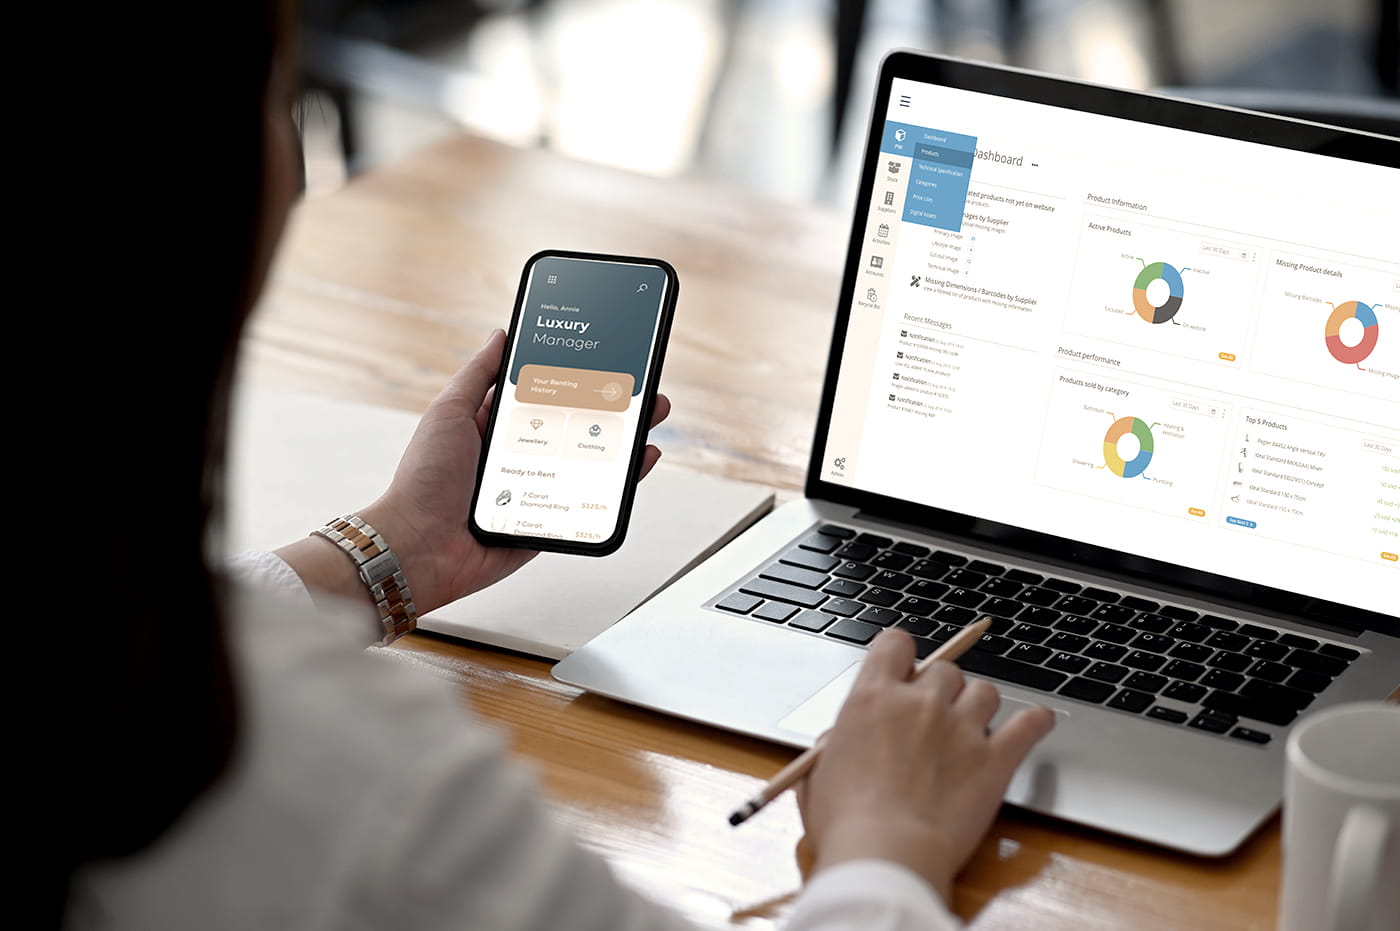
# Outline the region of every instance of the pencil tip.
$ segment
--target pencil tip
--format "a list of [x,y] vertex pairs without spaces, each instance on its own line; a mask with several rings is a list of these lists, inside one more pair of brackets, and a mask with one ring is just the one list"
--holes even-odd
[[757,811],[759,807],[753,800],[749,800],[740,808],[731,813],[728,820],[731,826],[737,826],[743,823]]

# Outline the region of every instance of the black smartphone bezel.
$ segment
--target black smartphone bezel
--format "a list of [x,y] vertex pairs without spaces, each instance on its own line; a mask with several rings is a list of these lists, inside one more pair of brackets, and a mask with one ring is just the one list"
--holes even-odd
[[[530,256],[523,265],[491,406],[487,427],[483,439],[468,516],[468,527],[473,536],[485,545],[578,555],[605,556],[619,549],[626,538],[642,462],[678,297],[679,278],[673,266],[664,260],[649,257],[555,249],[545,249]],[[506,390],[510,363],[519,334],[521,318],[532,270],[541,259],[552,257],[630,265],[646,265],[661,269],[667,278],[666,294],[661,306],[649,364],[641,397],[642,406],[636,433],[632,439],[626,478],[618,506],[617,521],[612,536],[600,542],[577,541],[494,532],[481,527],[475,519],[487,463],[487,454],[495,431],[502,393]]]

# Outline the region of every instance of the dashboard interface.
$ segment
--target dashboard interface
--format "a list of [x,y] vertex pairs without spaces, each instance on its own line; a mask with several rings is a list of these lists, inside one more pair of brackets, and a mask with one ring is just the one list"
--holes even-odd
[[829,482],[1393,616],[1400,594],[1400,170],[896,78],[891,87],[820,473]]

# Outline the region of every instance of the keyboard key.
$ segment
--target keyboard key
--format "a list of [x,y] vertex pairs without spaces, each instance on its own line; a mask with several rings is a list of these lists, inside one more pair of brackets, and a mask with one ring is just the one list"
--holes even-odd
[[1042,643],[1052,634],[1048,628],[1026,624],[1018,624],[1006,635],[1011,639],[1018,641],[1037,644]]
[[1053,651],[1043,646],[1024,642],[1020,642],[1005,654],[1008,658],[1027,663],[1040,664],[1053,655]]
[[1140,650],[1134,650],[1122,659],[1123,664],[1135,669],[1151,671],[1155,671],[1159,669],[1167,662],[1166,658],[1158,654]]
[[844,540],[855,537],[855,531],[852,529],[832,524],[827,524],[818,528],[817,532]]
[[1237,673],[1216,669],[1210,669],[1200,681],[1200,684],[1209,688],[1222,689],[1228,691],[1236,691],[1245,681],[1244,677]]
[[941,641],[921,638],[915,638],[916,659],[921,660],[928,656],[941,645]]
[[833,554],[844,559],[865,563],[879,551],[877,547],[865,543],[855,542],[848,542]]
[[860,583],[847,579],[834,579],[821,590],[825,593],[845,598],[853,598],[865,590],[866,586]]
[[918,597],[906,597],[897,605],[897,609],[907,614],[929,617],[939,606],[938,602],[930,599]]
[[1016,617],[1018,621],[1044,626],[1051,626],[1063,616],[1058,612],[1051,609],[1028,604]]
[[1205,645],[1227,650],[1238,651],[1244,649],[1249,643],[1249,638],[1236,633],[1217,631],[1204,641]]
[[1128,651],[1127,647],[1097,640],[1083,651],[1084,655],[1092,659],[1108,662],[1115,662],[1121,659]]
[[1089,619],[1072,615],[1066,615],[1054,624],[1055,629],[1077,634],[1090,634],[1100,625],[1096,622]]
[[1230,736],[1236,738],[1259,744],[1267,744],[1271,739],[1271,735],[1265,732],[1258,731],[1243,727],[1237,727],[1230,732]]
[[938,560],[951,566],[960,566],[964,565],[969,561],[967,557],[943,550],[938,550],[929,558]]
[[815,608],[829,597],[815,590],[760,578],[756,578],[740,585],[740,591],[765,598],[785,601],[809,608]]
[[932,580],[940,579],[950,571],[950,567],[945,563],[926,560],[919,560],[907,567],[906,571],[910,574],[923,579]]
[[1237,633],[1260,640],[1271,641],[1277,639],[1279,633],[1277,630],[1256,625],[1244,624],[1237,629]]
[[1315,650],[1320,646],[1319,642],[1313,639],[1290,633],[1282,633],[1278,639],[1279,643],[1295,648]]
[[800,548],[823,554],[830,554],[841,544],[841,540],[836,537],[821,533],[814,533],[799,544]]
[[751,616],[778,623],[785,622],[800,610],[796,606],[775,602],[769,602],[752,612]]
[[896,542],[893,547],[893,551],[898,553],[916,558],[921,558],[926,556],[932,551],[929,547],[917,544],[906,542]]
[[[988,627],[988,632],[996,634],[1004,635],[1010,631],[1014,626],[1014,622],[1008,619],[1001,617],[991,617],[991,622]],[[985,605],[976,613],[981,614],[985,609]]]
[[892,606],[904,599],[903,594],[897,590],[891,590],[879,587],[871,587],[859,596],[858,600],[866,604],[887,607]]
[[1284,682],[1294,671],[1292,667],[1266,660],[1261,660],[1246,671],[1249,676],[1271,682],[1278,683]]
[[1238,627],[1239,623],[1229,619],[1214,615],[1206,615],[1197,619],[1198,623],[1216,630],[1227,631],[1231,631]]
[[1063,673],[1043,667],[1020,662],[1000,655],[977,649],[971,649],[958,660],[958,665],[966,671],[1043,691],[1053,691],[1067,678]]
[[1149,613],[1142,613],[1127,624],[1135,629],[1160,634],[1164,634],[1173,627],[1173,621],[1159,614]]
[[1137,612],[1130,608],[1116,604],[1101,604],[1098,608],[1094,609],[1089,616],[1099,620],[1120,624],[1124,624],[1136,616]]
[[1257,701],[1227,691],[1212,691],[1202,700],[1202,704],[1208,708],[1281,726],[1291,723],[1298,715],[1298,710],[1286,706]]
[[1101,640],[1105,640],[1117,644],[1125,644],[1134,639],[1137,635],[1135,631],[1128,627],[1110,623],[1106,623],[1093,631],[1093,636]]
[[1322,674],[1298,669],[1287,681],[1288,685],[1315,693],[1319,693],[1331,684],[1332,679]]
[[717,608],[737,613],[747,613],[759,605],[764,603],[761,598],[736,592],[715,603]]
[[967,608],[951,604],[946,604],[935,613],[934,618],[945,623],[960,625],[964,625],[977,618],[977,613]]
[[1153,695],[1125,688],[1117,693],[1108,703],[1108,707],[1135,713],[1140,713],[1153,703]]
[[1195,663],[1203,663],[1213,655],[1215,651],[1203,645],[1190,643],[1179,643],[1167,652],[1169,656]]
[[1264,702],[1286,706],[1301,710],[1309,705],[1315,697],[1313,692],[1261,680],[1253,679],[1246,682],[1237,690],[1245,697]]
[[964,568],[952,570],[942,580],[957,587],[972,589],[977,588],[989,578],[984,574],[971,571]]
[[1079,673],[1090,664],[1090,660],[1084,657],[1064,652],[1058,652],[1044,664],[1051,668],[1071,673]]
[[832,574],[840,578],[862,581],[866,580],[878,570],[861,562],[847,560],[841,563],[837,568],[833,570]]
[[1114,686],[1103,682],[1076,677],[1069,680],[1064,686],[1059,689],[1059,694],[1069,697],[1096,703],[1101,703],[1111,695],[1115,690]]
[[1187,719],[1188,715],[1184,712],[1177,709],[1159,705],[1152,708],[1147,712],[1147,716],[1172,723],[1182,723]]
[[822,607],[825,612],[844,617],[853,617],[865,609],[866,605],[850,599],[840,598],[833,598],[825,603]]
[[1295,649],[1287,656],[1283,658],[1282,662],[1294,667],[1329,676],[1334,678],[1343,672],[1348,664],[1346,660],[1330,655],[1325,655],[1321,649],[1317,652]]
[[1004,566],[986,561],[980,560],[975,560],[967,564],[967,569],[971,571],[978,572],[990,576],[995,576],[1000,575],[1007,570]]
[[1157,602],[1131,595],[1124,595],[1121,600],[1120,603],[1141,612],[1156,612],[1160,606]]
[[902,590],[915,580],[907,574],[886,569],[879,571],[869,579],[870,583],[887,589]]
[[1019,593],[1024,586],[1003,577],[989,578],[980,588],[985,593],[1009,599]]
[[1038,585],[1042,582],[1044,577],[1035,573],[1017,568],[1012,568],[1005,573],[1005,577],[1017,582],[1029,585]]
[[781,562],[821,572],[826,573],[841,563],[836,557],[799,548],[791,550],[779,558]]
[[1067,614],[1076,615],[1086,615],[1097,607],[1099,603],[1093,600],[1074,595],[1067,595],[1054,605],[1057,609]]
[[866,532],[862,532],[855,538],[855,542],[861,544],[870,546],[876,549],[883,549],[891,546],[894,541],[888,537]]
[[880,627],[857,620],[851,619],[842,619],[826,631],[826,635],[845,641],[860,644],[868,644],[881,629]]
[[940,599],[950,590],[951,586],[945,584],[924,579],[918,579],[904,589],[905,594],[936,601]]
[[1056,578],[1051,578],[1042,583],[1043,587],[1051,589],[1064,594],[1075,594],[1082,590],[1082,586],[1076,583],[1067,580]]
[[858,616],[859,620],[884,627],[890,626],[903,619],[903,613],[884,607],[869,607]]
[[1341,659],[1348,663],[1352,662],[1361,655],[1359,651],[1338,645],[1329,643],[1325,643],[1316,648],[1318,652],[1327,656]]
[[1121,596],[1120,593],[1101,588],[1093,587],[1086,587],[1078,594],[1082,597],[1088,598],[1098,602],[1113,603],[1117,602]]
[[819,632],[823,630],[836,619],[832,616],[819,611],[805,610],[790,622],[788,626],[806,631]]
[[1005,637],[989,633],[984,635],[973,645],[972,650],[998,654],[1004,653],[1012,647],[1015,642]]
[[1016,599],[1024,603],[1047,608],[1056,602],[1063,596],[1059,593],[1046,588],[1033,587],[1025,589],[1017,595]]
[[898,571],[905,569],[914,561],[914,557],[887,550],[879,553],[870,559],[869,564],[885,570]]
[[1190,727],[1216,733],[1224,733],[1236,724],[1236,717],[1232,714],[1207,709],[1202,711],[1188,723]]
[[1206,665],[1216,668],[1223,669],[1233,672],[1241,672],[1248,668],[1254,661],[1240,653],[1236,653],[1226,650],[1220,650],[1206,661]]
[[1186,622],[1194,622],[1200,617],[1199,613],[1188,609],[1176,606],[1167,605],[1159,608],[1159,613],[1174,620]]
[[1052,649],[1065,652],[1076,653],[1084,649],[1091,641],[1086,637],[1061,631],[1053,633],[1045,643]]
[[993,597],[980,606],[980,612],[1001,618],[1011,618],[1017,615],[1024,607],[1021,603],[1007,598],[999,597]]
[[1178,681],[1173,681],[1162,694],[1166,697],[1189,703],[1195,703],[1208,693],[1206,689],[1200,685]]
[[759,573],[761,577],[813,589],[820,588],[828,581],[828,577],[825,573],[782,563],[774,563],[763,570]]
[[1096,662],[1083,674],[1088,678],[1111,683],[1117,683],[1129,673],[1128,668],[1111,663],[1103,662]]
[[1171,660],[1160,672],[1173,678],[1193,682],[1197,680],[1206,670],[1206,666],[1184,660]]
[[986,596],[974,591],[963,588],[955,588],[942,599],[949,604],[970,608],[975,608],[986,600]]
[[1211,629],[1201,625],[1189,622],[1181,622],[1169,630],[1168,635],[1180,640],[1198,643],[1205,640],[1211,633]]
[[942,625],[928,618],[919,616],[907,615],[895,627],[905,630],[917,637],[925,637]]
[[1148,632],[1140,634],[1131,642],[1131,646],[1140,650],[1156,653],[1164,653],[1176,645],[1176,641],[1172,638],[1162,635]]
[[1147,672],[1135,672],[1124,681],[1124,687],[1155,694],[1159,692],[1169,684],[1170,680],[1163,676]]

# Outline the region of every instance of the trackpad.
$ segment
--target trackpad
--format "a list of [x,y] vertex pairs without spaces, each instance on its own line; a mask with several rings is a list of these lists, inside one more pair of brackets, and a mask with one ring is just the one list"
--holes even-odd
[[814,741],[834,724],[838,713],[851,689],[861,666],[861,661],[857,660],[781,720],[778,726]]

